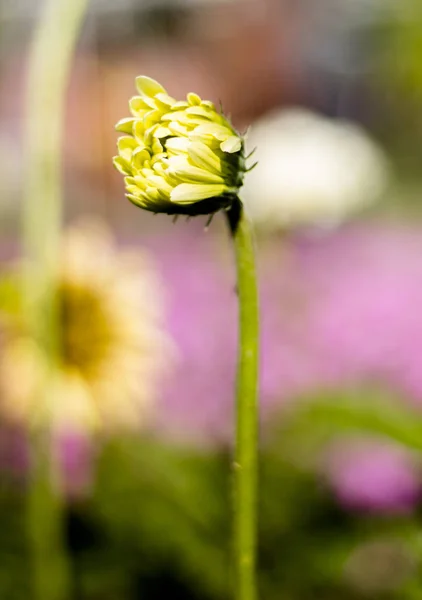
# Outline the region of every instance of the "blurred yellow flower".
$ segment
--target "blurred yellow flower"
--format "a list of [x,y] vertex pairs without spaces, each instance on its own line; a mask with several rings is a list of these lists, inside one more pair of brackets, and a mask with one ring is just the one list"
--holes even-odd
[[189,215],[212,214],[221,209],[229,207],[236,197],[243,181],[245,166],[243,139],[234,129],[226,117],[217,112],[212,102],[202,100],[197,94],[189,93],[186,101],[177,101],[169,96],[164,88],[157,81],[141,75],[135,82],[140,95],[132,97],[129,103],[132,117],[123,119],[117,123],[116,130],[126,134],[118,139],[118,156],[114,157],[114,165],[125,177],[127,196],[134,204],[152,212]]
[[[173,354],[171,343],[163,328],[163,292],[150,257],[138,251],[118,251],[108,230],[99,224],[93,222],[69,229],[63,240],[60,272],[57,283],[57,300],[60,307],[61,351],[58,365],[51,367],[34,341],[26,336],[21,327],[13,328],[9,327],[0,363],[1,408],[8,418],[22,423],[88,431],[134,428],[142,424],[157,393],[157,384],[171,363]],[[41,392],[48,381],[48,402],[41,402]]]

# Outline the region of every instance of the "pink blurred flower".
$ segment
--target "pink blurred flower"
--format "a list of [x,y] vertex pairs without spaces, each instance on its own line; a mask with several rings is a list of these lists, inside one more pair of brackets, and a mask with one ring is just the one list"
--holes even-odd
[[64,431],[55,439],[56,457],[60,471],[58,475],[60,479],[59,484],[62,492],[67,498],[74,499],[88,495],[91,490],[94,481],[95,459],[95,450],[93,440],[87,436],[83,435],[79,432]]
[[324,383],[347,385],[370,381],[388,385],[418,401],[422,400],[422,320],[418,308],[422,301],[422,236],[419,227],[401,226],[384,226],[380,224],[349,228],[322,241],[303,245],[300,249],[300,277],[309,282],[307,335],[308,343],[324,365]]
[[204,233],[202,224],[192,222],[187,226],[179,220],[176,228],[163,240],[152,237],[149,245],[154,251],[163,279],[167,283],[168,303],[168,328],[177,348],[178,353],[175,375],[167,385],[156,415],[156,429],[168,435],[197,441],[210,440],[221,441],[230,437],[236,357],[236,308],[235,279],[228,263],[229,254],[219,256],[214,236]]
[[331,451],[328,458],[327,473],[330,484],[341,503],[348,508],[380,512],[404,512],[410,510],[420,497],[421,486],[415,462],[409,452],[396,446],[367,441],[337,444]]
[[[417,307],[422,305],[422,231],[416,226],[379,224],[353,225],[322,235],[309,234],[263,243],[259,249],[259,271],[261,314],[261,404],[263,420],[270,418],[273,412],[302,394],[330,388],[346,388],[363,384],[387,386],[417,401],[422,401],[422,320]],[[168,326],[179,350],[179,365],[158,410],[157,428],[197,439],[228,440],[232,430],[232,407],[235,373],[237,320],[234,272],[229,244],[224,236],[203,233],[202,224],[177,224],[173,234],[146,242],[154,251],[167,285],[170,309]]]

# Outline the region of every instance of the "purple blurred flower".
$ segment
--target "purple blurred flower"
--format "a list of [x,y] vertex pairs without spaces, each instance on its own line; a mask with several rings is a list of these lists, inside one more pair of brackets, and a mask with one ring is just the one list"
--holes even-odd
[[328,460],[327,473],[330,483],[341,503],[348,508],[380,512],[405,512],[411,509],[419,498],[421,489],[415,464],[410,453],[398,447],[369,441],[356,443],[343,443],[331,449]]
[[[422,402],[422,318],[418,307],[422,305],[422,228],[415,226],[368,225],[352,226],[323,235],[305,235],[262,242],[259,249],[259,272],[261,303],[261,412],[264,420],[301,394],[331,387],[344,387],[372,383],[391,387],[417,402]],[[141,243],[152,250],[167,287],[168,301],[168,327],[178,349],[178,362],[174,376],[167,382],[156,412],[155,429],[164,435],[199,442],[227,443],[232,434],[236,352],[237,314],[234,270],[230,245],[226,231],[219,232],[217,219],[210,233],[205,235],[202,223],[180,223],[164,235],[153,234]],[[365,448],[343,473],[342,493],[357,505],[401,505],[415,498],[417,486],[413,469],[401,454],[370,446]],[[89,480],[90,452],[83,440],[68,439],[61,450],[66,474],[73,474],[76,486]]]
[[[263,242],[259,252],[259,272],[261,299],[261,403],[263,419],[269,418],[274,410],[301,394],[328,388],[354,386],[364,383],[388,386],[417,400],[422,401],[422,319],[417,308],[422,304],[422,231],[418,227],[369,224],[353,226],[318,236],[313,234]],[[227,440],[232,432],[232,406],[235,374],[237,318],[234,273],[230,248],[225,232],[205,235],[200,224],[178,225],[169,236],[152,238],[148,244],[154,252],[167,285],[169,297],[169,328],[179,350],[179,366],[166,391],[157,415],[157,429],[198,439]]]
[[369,226],[352,228],[332,236],[321,243],[301,247],[302,268],[301,275],[310,282],[309,298],[308,343],[318,355],[326,367],[326,383],[342,384],[371,381],[387,384],[417,399],[422,399],[422,319],[418,309],[422,300],[422,237],[419,228]]
[[166,236],[165,244],[162,239],[152,238],[149,244],[156,256],[169,296],[168,327],[178,349],[176,373],[167,386],[157,413],[156,422],[157,429],[173,437],[189,438],[199,442],[205,440],[222,441],[230,437],[236,356],[236,308],[235,279],[228,266],[229,253],[220,255],[214,237],[203,232],[203,225],[196,228],[192,222],[187,226],[180,221],[172,234]]
[[330,387],[345,387],[368,383],[389,387],[417,401],[422,401],[422,318],[418,309],[422,302],[422,230],[417,227],[372,224],[364,226],[354,226],[320,237],[303,237],[292,240],[285,250],[281,246],[263,266],[262,293],[263,340],[267,339],[267,369],[273,369],[279,357],[279,366],[271,374],[279,391],[278,399],[288,399],[300,393]]
[[[142,241],[154,252],[169,295],[168,327],[179,351],[179,362],[175,375],[169,383],[157,413],[156,428],[167,435],[200,441],[226,442],[231,439],[233,427],[233,408],[237,347],[237,314],[236,281],[230,245],[225,230],[222,235],[206,235],[200,225],[196,229],[191,223],[184,230],[182,223],[164,239],[155,237]],[[260,392],[263,421],[271,412],[271,407],[280,407],[280,400],[291,398],[304,388],[313,386],[319,377],[319,366],[307,352],[305,344],[306,324],[299,313],[304,299],[300,277],[291,278],[288,264],[281,268],[278,258],[276,271],[264,258],[261,267],[261,361]],[[283,253],[283,247],[278,243],[271,251]]]
[[69,498],[76,498],[85,496],[90,492],[94,478],[95,453],[93,440],[87,436],[80,433],[73,433],[70,431],[64,431],[55,439],[56,457],[60,470],[59,477],[62,492]]
[[[54,442],[55,459],[58,469],[58,480],[54,483],[59,486],[62,493],[69,499],[78,498],[89,494],[94,480],[95,457],[96,451],[93,440],[83,435],[69,431],[63,431],[55,435]],[[3,425],[0,431],[0,473],[6,474],[18,482],[25,482],[31,469],[31,452],[29,442],[28,433],[22,429]]]

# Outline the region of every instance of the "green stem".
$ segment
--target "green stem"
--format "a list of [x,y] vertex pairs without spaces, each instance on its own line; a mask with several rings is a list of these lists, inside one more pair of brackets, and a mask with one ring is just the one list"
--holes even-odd
[[[60,351],[60,333],[55,286],[60,239],[62,214],[62,184],[61,163],[64,128],[65,102],[72,60],[88,0],[45,0],[30,51],[27,82],[25,139],[26,143],[23,220],[23,239],[27,262],[23,277],[24,306],[29,334],[44,352],[52,373],[56,367]],[[69,597],[69,572],[65,546],[62,533],[63,525],[61,502],[58,492],[52,486],[54,455],[51,451],[52,442],[48,433],[37,431],[32,434],[33,469],[28,496],[28,539],[32,561],[34,596],[35,600],[63,600]],[[47,382],[41,402],[47,413],[49,402],[58,400],[51,397],[51,389]]]
[[240,201],[236,201],[228,213],[228,217],[234,242],[237,271],[237,285],[239,300],[239,348],[237,382],[236,421],[236,435],[235,452],[233,468],[234,472],[234,583],[236,600],[257,600],[256,568],[257,524],[257,464],[258,442],[258,402],[257,398],[258,378],[258,340],[259,334],[258,301],[253,241],[251,228]]
[[38,436],[33,435],[32,441],[33,461],[31,473],[31,479],[27,497],[27,512],[28,538],[30,549],[33,595],[34,600],[68,600],[70,596],[70,576],[71,568],[64,541],[65,533],[64,507],[60,493],[52,488],[52,465],[50,441],[48,435],[37,434]]

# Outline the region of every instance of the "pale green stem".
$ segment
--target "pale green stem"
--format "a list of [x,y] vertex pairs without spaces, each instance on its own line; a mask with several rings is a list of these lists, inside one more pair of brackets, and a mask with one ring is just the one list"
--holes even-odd
[[[27,261],[23,279],[24,305],[29,334],[37,341],[53,371],[57,363],[60,350],[60,331],[55,290],[57,260],[59,251],[62,209],[62,148],[64,136],[65,102],[72,60],[88,0],[45,0],[30,51],[26,95],[25,135],[26,149],[24,178],[23,239]],[[62,514],[60,496],[53,486],[54,455],[51,451],[51,440],[49,434],[38,431],[32,438],[33,469],[28,497],[28,538],[31,553],[34,589],[33,596],[36,600],[63,600],[69,596],[69,571],[63,535]],[[51,389],[47,383],[43,398],[36,401],[43,406],[56,399],[51,397]]]
[[28,491],[27,502],[27,514],[28,536],[31,564],[32,599],[37,600],[69,600],[71,584],[70,577],[71,570],[65,542],[65,525],[63,515],[64,509],[61,496],[58,490],[54,490],[52,486],[52,471],[54,467],[51,457],[51,452],[49,436],[39,434],[32,437],[32,462],[31,479]]
[[253,242],[251,228],[241,203],[237,200],[227,214],[232,233],[235,250],[237,273],[237,286],[239,302],[239,347],[237,381],[235,454],[233,467],[234,489],[234,594],[236,600],[256,600],[257,596],[256,556],[257,540],[257,465],[258,443],[258,346],[259,329],[257,285]]

